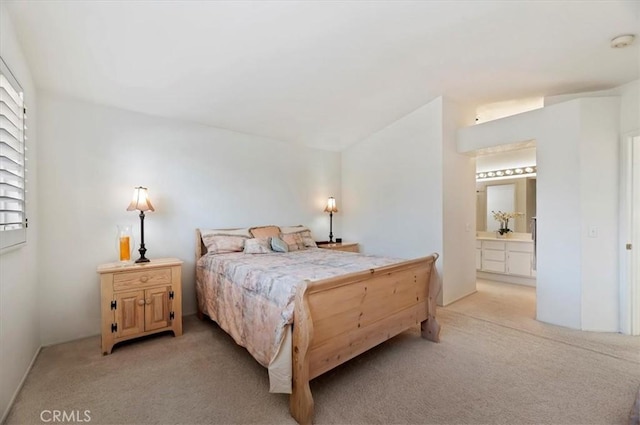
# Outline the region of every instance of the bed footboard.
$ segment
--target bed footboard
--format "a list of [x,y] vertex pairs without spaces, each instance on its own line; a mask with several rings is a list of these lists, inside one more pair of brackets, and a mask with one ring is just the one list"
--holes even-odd
[[440,328],[435,316],[436,300],[440,287],[436,279],[430,279],[438,255],[434,253],[430,256],[393,265],[314,282],[307,282],[298,289],[296,296],[293,335],[293,390],[290,400],[290,410],[293,417],[301,424],[312,423],[314,407],[309,381],[394,336],[420,323],[422,337],[438,343]]

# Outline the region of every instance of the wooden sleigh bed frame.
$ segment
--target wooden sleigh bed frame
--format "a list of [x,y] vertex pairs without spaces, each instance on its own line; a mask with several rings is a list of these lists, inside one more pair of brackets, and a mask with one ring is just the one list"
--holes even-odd
[[[290,397],[290,412],[299,424],[312,424],[314,412],[314,403],[309,384],[311,380],[408,329],[420,324],[422,338],[439,343],[440,326],[436,319],[436,298],[441,288],[438,280],[432,277],[432,273],[438,254],[434,253],[426,257],[368,270],[316,281],[306,281],[298,287],[295,299],[292,348],[293,374],[292,393]],[[196,260],[206,253],[199,230],[196,230]],[[205,316],[199,310],[198,317]]]

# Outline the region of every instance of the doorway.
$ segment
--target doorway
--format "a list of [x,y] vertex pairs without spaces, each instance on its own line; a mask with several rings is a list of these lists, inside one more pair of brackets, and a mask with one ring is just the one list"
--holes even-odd
[[496,292],[504,291],[504,298],[527,294],[527,303],[534,303],[530,313],[531,319],[535,319],[536,258],[533,226],[536,216],[536,195],[537,169],[535,140],[523,143],[504,146],[497,149],[476,152],[476,280],[478,291],[486,290],[493,295],[493,299],[500,301],[501,297],[495,297]]
[[622,141],[621,170],[621,213],[620,240],[624,250],[621,256],[620,297],[620,321],[622,333],[633,335],[640,335],[640,133],[624,136]]

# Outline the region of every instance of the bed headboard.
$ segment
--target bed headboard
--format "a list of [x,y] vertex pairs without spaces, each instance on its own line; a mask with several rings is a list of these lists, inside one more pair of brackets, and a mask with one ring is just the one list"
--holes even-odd
[[207,248],[204,244],[202,240],[202,237],[200,229],[196,229],[196,262],[201,257],[207,253]]

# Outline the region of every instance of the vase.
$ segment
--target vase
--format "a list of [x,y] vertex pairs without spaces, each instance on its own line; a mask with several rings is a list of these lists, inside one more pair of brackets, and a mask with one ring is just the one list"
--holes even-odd
[[132,225],[117,225],[116,244],[118,259],[121,263],[126,264],[130,263],[131,261],[134,244],[132,229]]
[[501,233],[498,231],[496,231],[496,238],[501,239],[506,239],[507,235],[506,233]]

